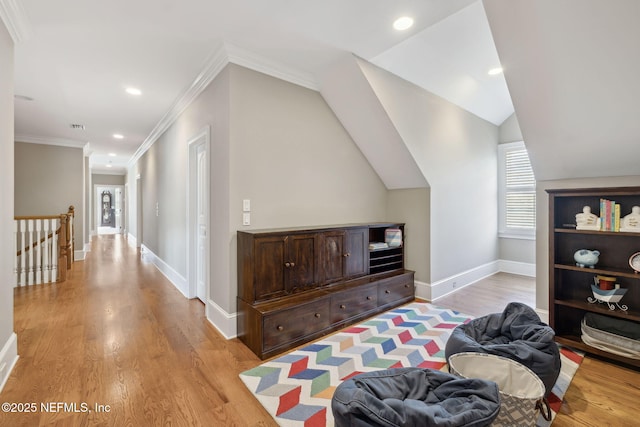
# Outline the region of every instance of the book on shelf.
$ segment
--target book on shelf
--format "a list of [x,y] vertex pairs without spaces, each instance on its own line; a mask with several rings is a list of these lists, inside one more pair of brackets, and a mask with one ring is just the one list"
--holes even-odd
[[613,231],[618,232],[620,229],[620,204],[614,201],[606,199],[600,199],[600,215],[601,231]]

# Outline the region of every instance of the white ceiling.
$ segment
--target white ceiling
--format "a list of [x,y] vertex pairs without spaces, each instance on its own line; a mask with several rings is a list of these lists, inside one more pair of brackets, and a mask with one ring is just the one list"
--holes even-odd
[[[0,0],[0,15],[8,3],[16,10],[7,19],[22,30],[15,51],[15,93],[34,100],[15,99],[15,131],[17,141],[49,143],[82,147],[89,143],[92,168],[95,172],[123,173],[129,160],[186,92],[221,46],[234,46],[234,55],[256,58],[269,62],[271,69],[281,69],[298,76],[310,86],[346,52],[351,52],[428,90],[495,124],[499,124],[514,111],[503,75],[488,77],[488,69],[498,66],[498,59],[481,0],[325,0],[316,2],[283,0],[135,0],[20,0]],[[392,22],[403,14],[415,18],[415,26],[403,33],[392,30]],[[123,90],[130,85],[138,87],[144,92],[140,97],[129,96]],[[83,124],[84,130],[71,129],[70,124]],[[126,137],[119,141],[111,137],[116,132]]]

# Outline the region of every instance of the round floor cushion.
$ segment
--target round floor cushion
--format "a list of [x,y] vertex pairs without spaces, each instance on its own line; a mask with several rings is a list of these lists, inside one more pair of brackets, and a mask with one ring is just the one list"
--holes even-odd
[[331,404],[336,427],[407,426],[438,426],[442,427],[465,426],[473,427],[488,426],[498,415],[500,408],[500,399],[498,387],[495,382],[479,379],[464,379],[448,373],[430,369],[414,368],[396,368],[357,375],[343,382],[336,388]]
[[502,313],[496,313],[474,319],[466,324],[460,325],[454,329],[445,346],[445,356],[448,362],[450,355],[463,352],[477,352],[505,357],[521,363],[537,374],[545,386],[545,397],[549,394],[559,375],[561,366],[559,349],[554,340],[555,334],[553,329],[541,321],[536,312],[530,307],[522,303],[510,302]]

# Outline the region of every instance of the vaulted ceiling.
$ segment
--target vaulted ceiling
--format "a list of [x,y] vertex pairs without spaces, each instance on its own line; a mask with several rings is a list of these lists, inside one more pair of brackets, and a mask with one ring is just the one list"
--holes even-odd
[[[231,60],[316,89],[319,76],[344,54],[353,53],[458,104],[497,125],[513,112],[503,75],[487,76],[487,69],[500,66],[481,2],[471,0],[329,0],[314,2],[293,2],[285,0],[184,0],[179,2],[171,0],[58,0],[54,2],[41,0],[0,0],[19,6],[18,20],[24,34],[15,51],[16,129],[17,140],[77,146],[90,145],[93,170],[122,171],[137,148],[157,132],[159,123],[180,108],[183,97],[211,60],[222,52]],[[401,33],[391,27],[395,19],[407,15],[413,17],[415,25]],[[127,86],[136,86],[143,92],[139,97],[124,92]],[[116,141],[112,134],[122,134],[124,138]],[[82,125],[85,129],[73,129],[72,124]]]
[[[219,57],[319,90],[318,81],[346,54],[354,54],[431,92],[499,126],[515,110],[538,179],[638,174],[640,120],[636,119],[640,88],[636,76],[640,67],[640,4],[637,0],[535,0],[348,0],[308,2],[245,0],[135,0],[55,0],[0,0],[0,15],[17,42],[15,52],[15,128],[17,140],[89,147],[93,171],[123,172],[136,150],[153,140],[173,116],[179,113],[206,71]],[[414,17],[415,25],[402,33],[391,28],[395,18],[407,15]],[[504,75],[489,76],[486,71],[502,64]],[[124,92],[131,85],[143,92],[139,97]],[[82,125],[85,129],[73,129],[72,124]],[[116,132],[125,138],[114,139]]]

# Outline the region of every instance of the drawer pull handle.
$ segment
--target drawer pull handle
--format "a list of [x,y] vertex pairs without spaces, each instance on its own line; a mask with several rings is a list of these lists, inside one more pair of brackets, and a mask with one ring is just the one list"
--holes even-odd
[[373,298],[371,296],[367,296],[366,298],[367,300],[371,300]]
[[391,293],[390,290],[385,290],[386,295],[387,294],[390,294]]
[[315,313],[315,317],[318,318],[320,318],[321,314],[320,316],[320,313]]
[[409,288],[411,286],[409,284],[405,284],[404,286],[405,288]]
[[350,257],[350,253],[346,253],[342,256],[345,257]]
[[294,267],[295,265],[294,261],[293,263],[292,261],[290,264],[291,267]]
[[340,306],[341,309],[345,309],[346,307],[346,305],[342,304]]
[[287,267],[287,268],[291,267],[291,263],[287,262],[285,263],[285,267]]
[[283,331],[284,329],[285,328],[281,325],[279,325],[278,327],[277,325],[277,330],[279,331]]

